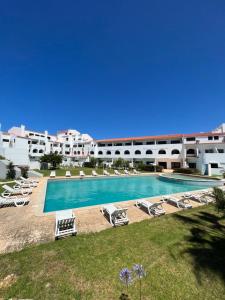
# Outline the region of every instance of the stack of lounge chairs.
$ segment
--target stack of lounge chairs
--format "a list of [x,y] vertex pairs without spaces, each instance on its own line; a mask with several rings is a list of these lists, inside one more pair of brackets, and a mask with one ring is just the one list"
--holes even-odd
[[5,183],[2,187],[4,190],[1,195],[0,198],[0,207],[7,206],[14,206],[18,207],[19,206],[23,206],[29,203],[30,200],[28,195],[32,193],[34,187],[36,187],[39,181],[37,179],[25,178],[21,176],[20,179],[22,180],[15,180],[15,185],[12,187],[6,184]]

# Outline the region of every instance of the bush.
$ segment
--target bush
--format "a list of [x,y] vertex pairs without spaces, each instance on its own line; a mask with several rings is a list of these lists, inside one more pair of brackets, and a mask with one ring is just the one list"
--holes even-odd
[[6,178],[9,179],[15,179],[16,175],[16,172],[14,166],[12,162],[10,162],[7,167],[8,171],[7,172]]
[[19,168],[21,169],[21,176],[25,178],[28,178],[28,172],[29,168],[27,167],[23,167]]
[[192,168],[177,168],[172,171],[177,173],[192,174],[198,174],[200,173],[199,170]]
[[222,189],[218,188],[219,187],[214,187],[213,192],[213,194],[215,198],[216,204],[215,204],[218,211],[219,212],[223,211],[221,212],[225,213],[225,194]]
[[0,156],[0,160],[4,160],[5,158],[5,156],[4,158],[1,154]]
[[223,173],[223,178],[225,178],[225,173]]
[[114,168],[129,168],[129,161],[127,161],[121,158],[117,158],[119,159],[115,160],[112,166]]
[[142,171],[151,172],[162,172],[163,167],[158,165],[154,166],[155,165],[146,165],[143,163],[139,164],[137,164],[137,169]]

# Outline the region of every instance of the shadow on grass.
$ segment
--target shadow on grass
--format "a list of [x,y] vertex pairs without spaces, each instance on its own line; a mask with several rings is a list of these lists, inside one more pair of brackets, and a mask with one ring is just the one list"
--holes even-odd
[[225,282],[225,227],[220,223],[221,219],[217,214],[201,211],[191,216],[181,215],[178,214],[174,216],[176,219],[188,225],[190,233],[186,238],[188,245],[184,252],[190,254],[193,259],[194,267],[194,271],[197,279],[200,284],[201,282],[201,275],[204,273],[212,273],[218,276]]

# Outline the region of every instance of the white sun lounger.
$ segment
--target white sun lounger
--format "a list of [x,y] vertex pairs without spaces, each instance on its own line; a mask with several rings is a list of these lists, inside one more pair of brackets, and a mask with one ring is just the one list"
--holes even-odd
[[202,194],[192,194],[188,192],[186,193],[185,193],[181,196],[185,199],[190,199],[201,203],[208,204],[209,202],[207,198]]
[[51,171],[50,174],[51,179],[52,178],[56,177],[56,172],[55,171]]
[[71,177],[71,172],[70,171],[66,171],[65,176],[66,177]]
[[110,204],[106,204],[108,205],[104,205],[101,209],[101,211],[109,221],[112,226],[125,225],[129,224],[129,220],[127,216],[127,208],[122,208],[114,206],[116,205]]
[[136,174],[140,174],[140,172],[135,169],[133,169],[133,173]]
[[36,178],[26,178],[22,176],[20,176],[20,179],[24,181],[24,182],[37,183],[35,184],[39,183],[39,180]]
[[80,171],[79,174],[80,174],[80,178],[82,178],[86,176],[84,172],[82,171]]
[[108,176],[110,176],[110,174],[107,170],[103,170],[103,175]]
[[169,196],[166,196],[162,197],[162,200],[167,202],[168,203],[177,207],[178,208],[188,209],[192,208],[192,204],[191,206],[190,201],[189,199],[178,199],[174,197]]
[[15,184],[16,183],[13,187],[15,189],[27,188],[31,188],[32,190],[33,186],[31,183],[27,183],[22,181],[15,180]]
[[23,195],[25,196],[31,193],[32,193],[32,189],[28,188],[15,189],[7,185],[3,185],[4,190],[2,194],[1,193],[2,197],[6,197],[5,198],[14,196],[19,195]]
[[72,211],[73,210],[64,210],[62,211],[57,211],[56,214],[55,233],[55,238],[56,240],[60,237],[72,234],[72,235],[76,235],[77,233],[75,222],[75,217]]
[[13,205],[17,207],[21,206],[25,206],[24,205],[29,203],[29,198],[27,197],[18,197],[8,198],[0,197],[0,207],[7,206],[11,206]]
[[35,181],[29,179],[29,180],[21,176],[20,178],[22,183],[26,184],[30,184],[31,187],[37,187],[38,183],[38,181],[33,180]]
[[122,174],[117,170],[114,170],[114,174],[118,176]]
[[165,213],[165,211],[163,207],[162,206],[162,202],[152,203],[150,201],[144,200],[137,200],[136,202],[136,206],[143,209],[147,210],[148,214],[151,215],[157,216],[164,215]]
[[131,174],[128,170],[124,170],[124,174],[127,175],[131,175]]
[[92,176],[97,177],[95,176],[99,176],[99,174],[96,174],[98,173],[94,170],[92,170]]

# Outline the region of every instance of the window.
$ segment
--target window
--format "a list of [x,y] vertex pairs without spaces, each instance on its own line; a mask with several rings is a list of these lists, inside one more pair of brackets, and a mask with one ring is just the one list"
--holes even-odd
[[172,155],[180,154],[179,150],[175,149],[174,148],[171,152]]
[[94,151],[90,151],[90,154],[93,155],[94,155]]
[[158,154],[163,155],[167,154],[166,153],[166,151],[162,149],[160,150],[159,150]]
[[9,142],[9,139],[3,139],[3,142]]
[[218,164],[216,163],[211,163],[211,168],[218,168]]
[[141,142],[134,142],[134,145],[143,145],[143,143]]
[[213,140],[213,137],[212,136],[208,136],[208,140]]
[[218,153],[224,153],[224,149],[217,149]]
[[68,144],[65,145],[67,149],[68,148],[71,146]]
[[129,150],[125,150],[124,153],[124,155],[129,155],[130,153],[130,151]]
[[135,153],[135,155],[141,155],[141,151],[140,150],[136,150]]
[[171,140],[171,144],[180,144],[181,142],[181,140]]
[[105,144],[98,144],[99,147],[105,147]]
[[40,154],[44,152],[41,148],[39,151]]
[[113,145],[115,146],[122,146],[122,143],[117,143],[115,144]]
[[214,136],[214,140],[219,140],[219,136]]
[[145,143],[147,144],[145,145],[151,145],[155,144],[155,141],[149,141]]
[[120,151],[116,150],[115,153],[115,155],[120,155]]
[[152,150],[148,149],[150,150],[146,150],[146,155],[149,155],[153,154]]
[[68,155],[71,153],[69,151],[65,151],[65,154]]
[[107,144],[107,146],[111,147],[113,145],[111,144]]
[[190,137],[188,138],[187,136],[186,141],[195,141],[197,139],[194,137]]
[[33,153],[37,153],[38,151],[39,150],[35,149],[34,148]]
[[180,162],[171,162],[171,168],[174,169],[180,168],[181,166]]
[[214,150],[212,149],[205,149],[205,153],[214,153]]
[[76,153],[78,152],[74,151],[74,155],[78,154]]
[[58,154],[58,151],[53,152],[56,154]]
[[126,146],[128,146],[132,145],[130,142],[129,143],[125,143]]
[[187,151],[187,155],[195,155],[195,149],[188,149]]
[[80,151],[77,151],[77,154],[80,155]]
[[111,151],[107,151],[106,153],[107,155],[111,155]]
[[158,141],[157,144],[167,144],[167,141]]
[[98,151],[98,155],[103,155],[103,152],[102,151]]

